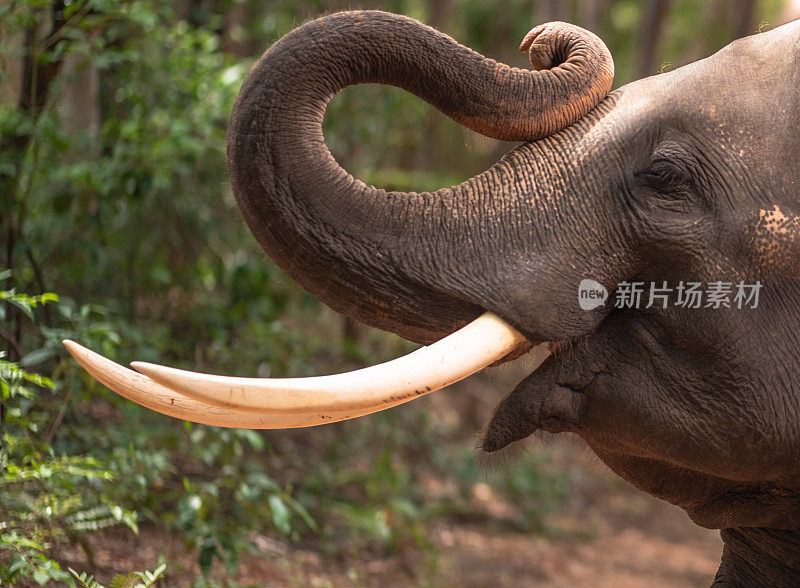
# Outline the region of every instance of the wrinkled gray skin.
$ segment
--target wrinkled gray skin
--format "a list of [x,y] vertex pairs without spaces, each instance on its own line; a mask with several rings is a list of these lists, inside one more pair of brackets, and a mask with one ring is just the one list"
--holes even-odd
[[[305,92],[300,81],[280,85],[282,50],[296,69],[313,68],[293,45],[282,45],[266,54],[243,89],[228,136],[233,187],[249,225],[266,250],[303,285],[337,310],[419,341],[434,340],[488,309],[514,325],[533,343],[555,341],[556,352],[498,406],[482,442],[485,451],[495,451],[538,430],[577,432],[612,470],[646,492],[683,508],[698,525],[722,529],[725,548],[716,586],[797,585],[800,570],[800,271],[800,21],[733,43],[715,55],[672,72],[641,80],[615,91],[578,122],[553,135],[520,145],[487,173],[460,186],[430,194],[387,194],[357,182],[319,155],[304,156],[322,136],[315,128],[280,129],[277,103],[286,92]],[[579,308],[576,288],[583,278],[596,279],[612,292],[621,281],[762,283],[758,308],[686,309],[676,307],[614,310],[610,304],[588,312]],[[384,44],[401,52],[408,46],[389,33]],[[315,138],[289,150],[293,135]],[[359,47],[347,49],[354,64],[362,58]],[[305,45],[320,45],[309,27]],[[346,275],[350,285],[339,284],[331,274]],[[272,208],[258,208],[269,198]]]

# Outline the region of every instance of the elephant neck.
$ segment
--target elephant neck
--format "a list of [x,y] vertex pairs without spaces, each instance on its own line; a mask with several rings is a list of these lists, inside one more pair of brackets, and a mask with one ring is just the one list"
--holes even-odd
[[712,586],[719,587],[731,587],[770,586],[775,588],[797,586],[800,578],[800,531],[762,528],[751,528],[740,527],[720,530],[724,544],[722,561]]

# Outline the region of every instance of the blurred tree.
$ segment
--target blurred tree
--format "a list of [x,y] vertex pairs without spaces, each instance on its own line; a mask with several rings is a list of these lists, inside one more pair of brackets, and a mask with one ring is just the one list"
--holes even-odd
[[643,78],[656,72],[657,65],[655,61],[655,57],[662,31],[670,4],[670,0],[648,0],[645,7],[638,38],[640,50],[640,56],[638,62],[638,76]]
[[755,26],[756,26],[755,19],[756,0],[739,0],[735,5],[734,13],[733,38],[739,38],[756,33]]

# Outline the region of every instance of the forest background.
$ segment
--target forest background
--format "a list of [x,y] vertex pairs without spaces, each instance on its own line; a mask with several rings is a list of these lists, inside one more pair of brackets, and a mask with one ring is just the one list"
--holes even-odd
[[[209,372],[243,375],[302,376],[352,369],[394,357],[413,348],[409,343],[343,319],[306,294],[267,259],[244,226],[229,188],[224,153],[225,127],[237,90],[256,57],[279,37],[312,17],[347,8],[376,8],[409,15],[443,31],[485,55],[513,65],[528,67],[517,45],[532,25],[562,19],[593,30],[608,43],[616,62],[616,86],[702,58],[733,40],[800,16],[799,3],[780,0],[439,0],[340,1],[336,0],[2,0],[0,12],[0,582],[23,585],[116,583],[211,586],[371,584],[389,579],[421,585],[476,580],[480,572],[446,554],[462,538],[471,536],[475,551],[512,549],[496,541],[514,536],[532,560],[557,543],[567,550],[599,539],[604,504],[636,504],[627,486],[599,470],[577,445],[534,442],[499,465],[487,467],[475,450],[476,435],[495,404],[530,367],[530,361],[486,372],[453,389],[368,418],[301,431],[226,430],[180,422],[128,403],[87,377],[66,354],[59,341],[67,336],[124,364],[136,358]],[[356,86],[335,97],[325,117],[325,138],[337,158],[353,175],[386,188],[420,191],[457,183],[488,167],[512,146],[463,129],[416,98],[392,87]],[[508,572],[498,556],[498,586]]]

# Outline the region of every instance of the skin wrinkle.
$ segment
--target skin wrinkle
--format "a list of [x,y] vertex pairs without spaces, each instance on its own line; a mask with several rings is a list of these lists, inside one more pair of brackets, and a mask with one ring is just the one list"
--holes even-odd
[[[409,78],[411,82],[405,82],[394,76],[402,71],[397,64],[384,61],[381,55],[387,47],[403,47],[409,55],[393,53],[392,61],[399,57],[409,62],[418,62],[426,69],[427,51],[439,52],[445,57],[443,69],[445,75],[451,72],[450,77],[458,81],[461,70],[453,66],[466,55],[473,62],[497,68],[496,62],[484,59],[474,52],[458,45],[449,38],[442,44],[438,39],[432,44],[434,36],[445,37],[428,29],[424,36],[415,36],[415,42],[406,47],[398,39],[410,37],[408,29],[402,36],[395,27],[401,19],[405,28],[410,21],[389,15],[377,13],[363,13],[355,19],[360,26],[373,19],[377,22],[381,20],[393,26],[386,27],[391,31],[397,31],[397,36],[382,34],[377,42],[368,42],[365,35],[352,36],[350,29],[334,26],[334,22],[352,15],[336,15],[324,21],[315,29],[310,26],[304,27],[295,37],[302,40],[301,45],[319,50],[318,56],[311,61],[303,57],[304,52],[291,50],[282,52],[277,48],[283,41],[268,51],[267,56],[273,61],[269,74],[281,81],[277,84],[283,94],[298,96],[310,94],[318,95],[318,107],[306,99],[279,101],[274,109],[266,109],[269,119],[266,127],[274,130],[276,138],[281,137],[280,124],[292,118],[292,112],[298,112],[306,117],[310,116],[321,122],[325,104],[329,101],[330,95],[343,85],[357,81],[349,75],[355,68],[359,67],[366,54],[373,65],[365,68],[365,81],[381,80],[389,83],[401,85],[427,79],[434,81],[435,77],[425,78],[425,75]],[[368,199],[378,205],[382,213],[379,218],[387,219],[397,219],[412,208],[407,201],[400,206],[392,205],[400,215],[388,208],[393,199],[384,192],[370,189],[355,181],[335,164],[335,160],[325,146],[320,124],[316,121],[308,139],[301,139],[297,142],[280,141],[275,147],[275,153],[268,158],[264,167],[271,168],[273,163],[289,162],[289,167],[287,171],[294,179],[289,191],[297,193],[302,191],[302,184],[313,184],[318,173],[323,172],[329,175],[328,188],[329,195],[326,203],[322,201],[314,204],[314,211],[309,204],[304,213],[305,218],[317,218],[317,228],[313,230],[300,226],[298,221],[290,220],[291,231],[313,237],[316,231],[321,235],[318,246],[350,251],[351,263],[361,276],[375,274],[375,268],[367,272],[369,258],[381,257],[372,252],[370,237],[361,238],[347,227],[340,224],[336,217],[358,218],[362,204],[355,204],[360,200],[367,200],[364,196],[355,200],[346,197],[345,193],[350,191],[347,186],[356,186],[370,195]],[[370,315],[365,315],[358,302],[363,298],[375,303],[375,298],[368,296],[364,297],[365,288],[357,285],[360,279],[346,281],[341,278],[347,272],[329,271],[325,279],[314,289],[312,275],[306,278],[296,273],[297,269],[305,266],[303,259],[309,255],[295,244],[292,249],[281,254],[292,262],[287,269],[304,285],[335,307],[363,319],[369,319]],[[401,289],[410,289],[416,284],[426,284],[430,282],[425,274],[419,275],[401,266],[404,262],[401,258],[392,270],[383,267],[384,276],[377,281],[375,287],[383,292],[387,289],[382,283],[387,285],[396,281],[404,282]],[[548,72],[537,77],[523,70],[505,68],[513,78],[513,87],[522,88],[526,100],[541,100],[545,102],[551,99],[536,92],[529,92],[529,88],[519,85],[523,78],[536,83],[535,79],[553,78]],[[449,287],[436,287],[443,292],[455,288],[456,293],[470,290],[470,276],[452,267],[438,273],[451,277]],[[464,94],[452,93],[425,97],[444,110],[457,108],[456,104],[464,99]],[[485,102],[486,84],[482,82],[467,87],[467,92],[477,104],[489,105],[491,114],[498,111],[495,104]],[[307,151],[312,151],[316,148],[323,148],[322,159],[313,166],[291,165],[292,160],[300,157]],[[412,239],[411,235],[402,236],[409,231],[395,232],[378,231],[383,237],[382,248],[396,250],[396,245],[389,237],[394,234],[393,239]],[[458,224],[468,227],[478,222],[479,216],[475,214],[457,214],[454,207],[453,215]],[[262,233],[257,225],[277,227],[275,215],[262,213],[259,221],[252,227],[257,235]],[[384,328],[393,328],[412,338],[420,338],[419,330],[408,331],[396,324],[383,324]],[[372,323],[377,318],[383,319],[389,316],[379,306],[372,313]],[[441,319],[451,321],[451,329],[460,326],[468,317],[452,322],[452,312],[446,312],[447,317]],[[307,80],[291,81],[291,74],[300,71],[308,72]],[[420,316],[412,321],[407,316],[406,320],[415,324],[430,323],[435,327],[436,322]],[[340,298],[340,290],[346,283],[352,292],[348,298]],[[474,246],[476,233],[467,230],[468,245]],[[575,94],[555,90],[554,95],[558,94],[568,101]],[[325,252],[317,250],[313,257],[331,259]],[[261,243],[269,250],[274,246],[270,244],[270,239],[264,236]],[[429,217],[424,208],[415,212],[414,217]],[[412,224],[420,230],[415,236],[430,234],[430,230],[422,232],[419,222]],[[246,83],[241,96],[250,96],[252,92]],[[352,46],[352,51],[343,53],[337,45],[346,46]],[[439,91],[435,85],[423,90],[434,94]],[[458,313],[473,313],[464,304]],[[396,300],[391,302],[394,315],[399,309]],[[415,302],[408,304],[407,313],[420,304]],[[324,88],[321,93],[314,88],[321,80]],[[503,178],[503,187],[512,184],[513,180]],[[442,240],[442,247],[452,246],[452,241]],[[338,50],[340,57],[332,59],[330,53]],[[465,235],[463,230],[449,231],[457,235]],[[360,30],[369,31],[372,24],[368,23]],[[424,341],[432,340],[436,335],[425,335]],[[264,112],[263,106],[257,106],[253,111]],[[427,261],[428,269],[438,264]],[[258,65],[252,69],[257,75],[260,69]],[[236,130],[232,130],[232,135],[243,136]],[[335,41],[327,44],[322,40],[327,38]],[[457,118],[462,115],[455,111],[451,111]],[[250,99],[248,103],[265,103]],[[245,172],[242,176],[246,179],[251,173]],[[282,63],[289,64],[281,72]],[[246,198],[242,203],[245,208],[248,203]],[[436,258],[446,259],[447,255],[441,255]],[[442,190],[437,196],[448,194]],[[505,101],[503,105],[510,106],[511,102]],[[430,195],[426,194],[421,197],[426,200]],[[284,62],[277,60],[280,55]],[[233,121],[237,120],[236,110]],[[326,169],[333,170],[331,175]],[[279,250],[273,250],[274,256]],[[411,36],[418,35],[414,31]]]
[[[758,210],[796,210],[800,143],[786,129],[798,128],[798,108],[783,107],[797,73],[787,73],[787,45],[794,47],[800,26],[795,24],[732,46],[704,61],[624,87],[594,107],[575,93],[576,73],[593,66],[576,41],[558,29],[543,54],[574,51],[565,64],[536,76],[484,59],[443,36],[388,14],[361,13],[356,17],[329,16],[322,28],[303,28],[320,51],[310,63],[300,34],[276,45],[252,73],[261,84],[245,82],[228,137],[234,190],[259,241],[301,284],[338,310],[420,341],[434,340],[487,308],[510,322],[532,341],[558,340],[559,353],[523,382],[500,404],[486,433],[484,448],[494,450],[539,428],[575,430],[611,468],[638,487],[684,508],[699,525],[730,528],[745,539],[727,548],[722,570],[733,582],[752,567],[778,587],[788,576],[758,558],[752,526],[799,529],[800,391],[795,377],[800,369],[800,344],[795,326],[800,279],[795,274],[792,247],[774,221],[761,221]],[[565,130],[514,149],[490,170],[458,186],[433,193],[388,193],[356,181],[339,167],[325,146],[320,126],[328,93],[355,81],[380,81],[412,89],[456,119],[477,130],[523,128],[512,97],[542,91],[536,123],[556,129],[558,117],[581,118]],[[759,309],[646,309],[609,312],[614,300],[589,313],[577,307],[577,283],[590,276],[613,291],[622,280],[650,282],[759,280],[765,285]],[[688,175],[690,188],[647,187],[637,173]],[[312,116],[299,139],[289,121]]]
[[[773,204],[761,210],[774,210],[775,201],[796,198],[797,166],[793,177],[782,171],[783,186],[775,184],[775,175],[759,163],[759,152],[781,157],[781,151],[759,149],[763,141],[744,132],[734,136],[717,125],[706,126],[692,120],[698,130],[693,134],[682,128],[678,144],[692,146],[688,155],[703,207],[697,209],[703,224],[693,223],[686,229],[670,230],[669,214],[656,220],[645,208],[633,215],[639,226],[635,239],[657,243],[640,278],[647,280],[669,277],[761,281],[771,288],[763,293],[761,311],[750,314],[710,311],[698,314],[662,312],[658,322],[671,333],[678,348],[705,360],[693,368],[667,347],[659,354],[660,337],[654,337],[644,352],[630,348],[631,357],[614,357],[611,369],[598,374],[586,389],[590,407],[607,401],[601,393],[626,390],[628,380],[647,387],[646,394],[625,396],[615,410],[640,426],[650,443],[645,444],[603,418],[595,422],[606,430],[592,429],[596,424],[584,421],[580,433],[608,465],[639,487],[685,508],[696,522],[711,527],[763,526],[772,525],[798,529],[798,418],[800,402],[795,375],[798,370],[798,338],[795,325],[797,283],[793,243],[784,242],[782,226],[794,228],[793,221],[756,219],[748,212],[768,198]],[[744,545],[742,558],[773,585],[793,585],[799,568],[772,570],[750,552],[748,544]],[[679,426],[665,424],[674,441],[653,439],[654,428],[643,423],[642,415],[674,414]],[[580,352],[558,353],[555,359],[564,366],[583,362],[596,365],[598,358],[586,345],[599,335],[591,333],[582,343]],[[667,275],[659,276],[664,260],[664,245],[683,258],[676,268],[668,268]],[[774,260],[771,269],[757,259],[766,252],[780,254],[791,260],[782,266]],[[624,331],[609,334],[630,347],[630,336]],[[587,193],[596,199],[600,184],[587,181]],[[637,137],[634,141],[658,145],[658,138]],[[724,566],[729,578],[737,575],[737,565]],[[676,412],[669,402],[682,399],[685,407]],[[575,154],[580,170],[588,167],[580,152]],[[492,423],[507,417],[501,404]],[[731,116],[721,105],[713,116]],[[788,151],[796,153],[798,146],[788,141]],[[702,469],[720,474],[713,477],[699,473]],[[776,129],[792,127],[778,119]],[[496,430],[515,438],[515,431]],[[667,471],[659,463],[674,463]],[[785,553],[786,546],[777,545],[777,552]],[[687,451],[686,442],[698,447]]]

